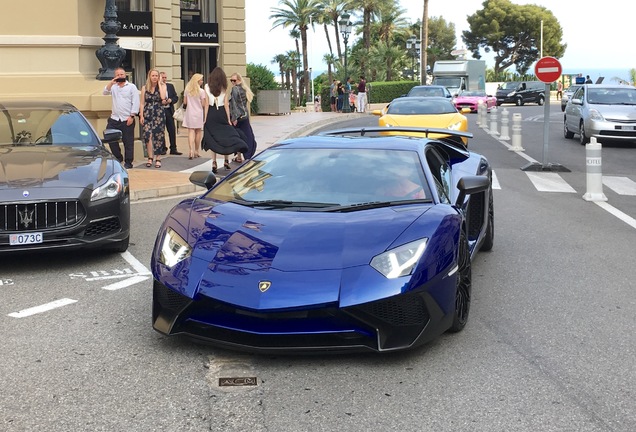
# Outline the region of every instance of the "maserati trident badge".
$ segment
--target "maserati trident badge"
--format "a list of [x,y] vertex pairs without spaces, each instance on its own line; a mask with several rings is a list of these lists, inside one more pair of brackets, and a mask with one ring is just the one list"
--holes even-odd
[[269,281],[259,281],[259,283],[258,287],[260,291],[264,293],[265,292],[271,287],[271,282]]
[[18,214],[20,219],[20,223],[24,226],[25,229],[29,227],[33,222],[33,216],[34,210],[31,210],[30,213],[26,207],[23,211],[19,211]]

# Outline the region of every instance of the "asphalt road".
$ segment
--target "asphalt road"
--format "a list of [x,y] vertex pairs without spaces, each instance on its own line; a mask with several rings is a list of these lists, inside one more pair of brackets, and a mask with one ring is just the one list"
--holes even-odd
[[[585,190],[585,148],[562,137],[559,105],[552,105],[549,162],[561,164],[572,171],[558,174],[575,192],[546,192],[520,168],[529,161],[471,123],[475,136],[468,146],[490,158],[499,184],[495,191],[496,231],[494,251],[477,255],[473,268],[474,297],[468,326],[460,334],[446,335],[418,350],[390,355],[318,355],[305,357],[244,355],[162,336],[152,330],[150,319],[151,281],[148,272],[151,250],[158,227],[176,199],[134,203],[132,210],[133,236],[126,254],[65,254],[4,257],[0,269],[0,327],[3,339],[0,354],[0,430],[15,431],[365,431],[625,431],[635,430],[636,348],[633,249],[635,229],[602,207],[581,198]],[[523,144],[529,157],[542,161],[543,125],[539,120],[543,107],[509,107],[523,113]],[[603,148],[603,171],[636,180],[633,174],[635,148]],[[607,190],[609,205],[636,218],[636,197]],[[258,385],[232,388],[219,387],[219,377],[257,377]],[[64,300],[51,310],[20,316],[20,310]]]

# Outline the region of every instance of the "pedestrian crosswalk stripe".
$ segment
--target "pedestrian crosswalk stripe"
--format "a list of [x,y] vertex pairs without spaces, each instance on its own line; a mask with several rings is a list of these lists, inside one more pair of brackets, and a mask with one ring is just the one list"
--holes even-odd
[[492,171],[492,189],[495,189],[500,190],[501,188],[498,178],[495,172],[496,171]]
[[528,177],[538,191],[547,192],[554,192],[577,193],[558,173],[542,172],[526,172]]
[[610,189],[616,193],[620,195],[636,196],[636,182],[627,177],[611,176],[603,176],[603,184]]

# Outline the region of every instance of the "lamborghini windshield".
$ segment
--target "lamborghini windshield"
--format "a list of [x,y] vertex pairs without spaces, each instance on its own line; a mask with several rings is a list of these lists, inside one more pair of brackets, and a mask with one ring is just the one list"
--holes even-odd
[[418,154],[414,151],[383,149],[333,148],[281,148],[267,150],[245,164],[213,188],[207,196],[218,200],[231,201],[250,206],[261,205],[272,207],[308,207],[312,208],[359,205],[373,203],[390,203],[429,200],[431,195]]
[[99,145],[101,142],[90,125],[79,111],[53,108],[10,108],[2,107],[0,111],[0,146],[60,145],[73,146]]

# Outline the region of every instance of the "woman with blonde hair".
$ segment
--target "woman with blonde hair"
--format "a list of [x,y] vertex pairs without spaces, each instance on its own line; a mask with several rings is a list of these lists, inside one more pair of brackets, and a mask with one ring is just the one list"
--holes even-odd
[[227,89],[228,86],[226,74],[221,67],[215,67],[209,76],[205,88],[207,94],[209,107],[204,125],[204,131],[202,147],[213,152],[213,162],[212,171],[216,174],[218,170],[216,158],[218,153],[224,155],[224,168],[228,170],[232,168],[229,163],[229,155],[239,152],[243,153],[247,151],[247,146],[245,137],[241,131],[233,126],[230,120],[230,116]]
[[200,87],[203,83],[203,75],[195,72],[187,84],[184,91],[184,99],[183,103],[185,107],[185,114],[183,122],[183,127],[188,129],[189,159],[199,157],[199,149],[202,138],[204,121],[207,115],[209,105],[206,92]]
[[159,158],[165,144],[165,130],[166,126],[165,113],[163,107],[163,102],[167,100],[167,92],[166,85],[160,79],[160,74],[158,70],[153,68],[149,70],[146,83],[142,88],[140,94],[140,123],[143,127],[143,139],[147,147],[148,159],[146,166],[151,167],[154,161],[155,168],[161,168],[161,162]]
[[[250,105],[254,95],[250,88],[244,81],[240,73],[236,72],[232,74],[230,81],[232,85],[230,100],[230,116],[232,124],[239,129],[245,134],[247,146],[247,151],[243,153],[244,159],[251,159],[256,151],[257,146],[249,118]],[[234,160],[239,163],[244,161],[238,153]]]

